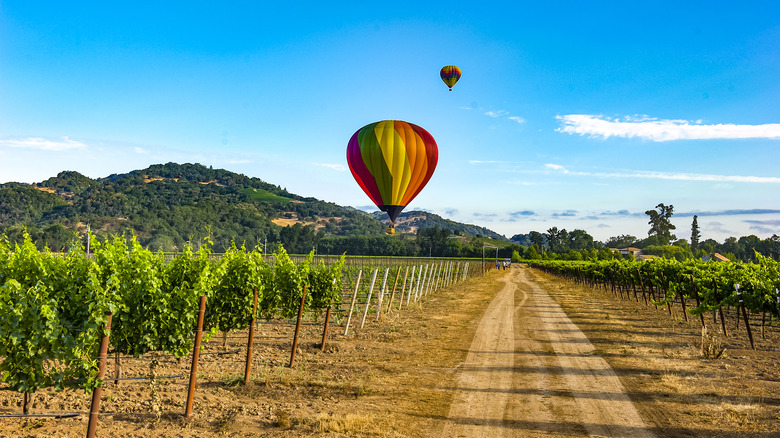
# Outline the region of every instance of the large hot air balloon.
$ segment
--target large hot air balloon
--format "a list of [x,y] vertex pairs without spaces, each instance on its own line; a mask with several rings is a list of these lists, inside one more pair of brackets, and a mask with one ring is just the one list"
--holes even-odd
[[461,76],[461,71],[459,67],[453,65],[449,65],[443,67],[440,72],[440,77],[449,88],[449,91],[452,91],[452,87],[457,83]]
[[387,233],[394,234],[394,221],[406,205],[414,199],[431,178],[438,161],[438,150],[436,142],[426,130],[416,125],[402,121],[392,120],[384,120],[361,127],[351,138],[347,147],[347,161],[353,176],[363,190],[380,209],[388,214],[391,222]]

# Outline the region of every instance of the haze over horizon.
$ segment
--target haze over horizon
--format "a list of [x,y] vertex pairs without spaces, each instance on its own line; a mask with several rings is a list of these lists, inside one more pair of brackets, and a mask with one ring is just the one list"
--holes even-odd
[[[647,237],[647,211],[662,203],[675,206],[676,237],[689,239],[692,216],[698,214],[702,240],[755,235],[763,239],[780,233],[780,178],[777,174],[780,142],[780,50],[780,4],[768,0],[737,5],[718,1],[700,5],[662,1],[652,6],[619,2],[492,3],[476,5],[403,3],[346,7],[320,3],[265,5],[240,2],[112,5],[98,2],[60,3],[4,2],[0,7],[0,182],[39,182],[69,169],[95,179],[167,162],[198,163],[256,177],[300,195],[376,211],[348,171],[344,152],[350,136],[365,124],[384,119],[401,119],[423,126],[439,145],[439,165],[429,184],[406,210],[426,210],[456,221],[487,227],[509,237],[550,228],[583,229],[600,241],[623,234]],[[464,74],[450,93],[439,78],[440,67],[457,64]]]

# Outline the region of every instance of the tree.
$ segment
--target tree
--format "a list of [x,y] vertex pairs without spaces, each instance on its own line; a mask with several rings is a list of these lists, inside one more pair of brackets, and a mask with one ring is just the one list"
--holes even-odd
[[529,240],[531,241],[532,245],[536,246],[537,252],[541,251],[543,249],[544,241],[545,243],[545,238],[543,234],[539,232],[535,231],[531,231],[528,236],[529,236]]
[[697,220],[698,216],[694,214],[691,229],[691,234],[690,245],[692,250],[697,250],[701,236],[699,229],[698,221]]
[[623,248],[630,247],[636,244],[638,240],[635,236],[629,235],[612,236],[603,244],[606,246],[612,248]]
[[583,230],[576,229],[568,234],[569,244],[570,249],[579,251],[584,249],[588,249],[594,247],[594,241],[593,237]]
[[644,213],[651,217],[648,223],[652,226],[648,233],[649,236],[658,236],[663,245],[667,245],[674,239],[677,237],[670,232],[677,228],[670,222],[670,218],[673,214],[674,205],[665,206],[662,202],[656,206],[656,210],[649,210]]
[[437,226],[433,226],[435,227],[419,229],[417,233],[416,240],[419,247],[420,247],[420,256],[444,256],[451,231],[447,229],[442,229]]
[[555,253],[560,254],[568,252],[569,240],[569,236],[568,232],[564,229],[559,230],[557,227],[553,227],[548,229],[546,234],[543,235],[546,239],[550,250]]
[[537,249],[535,245],[531,245],[525,252],[525,258],[530,260],[534,260],[542,258]]

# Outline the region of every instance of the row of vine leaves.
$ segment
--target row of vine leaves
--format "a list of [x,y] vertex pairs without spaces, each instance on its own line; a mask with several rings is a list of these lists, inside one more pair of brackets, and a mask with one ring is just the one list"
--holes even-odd
[[251,250],[233,245],[218,259],[213,258],[209,239],[196,250],[189,244],[181,255],[166,263],[163,253],[155,253],[141,246],[135,237],[117,236],[95,244],[89,258],[82,247],[74,247],[67,255],[38,250],[28,234],[22,243],[11,245],[6,238],[0,238],[0,369],[3,381],[16,391],[30,394],[41,388],[80,388],[89,392],[101,384],[98,378],[98,347],[110,312],[112,316],[110,335],[111,351],[136,357],[152,352],[165,352],[178,358],[190,353],[198,316],[199,296],[207,296],[204,327],[206,340],[219,331],[225,332],[247,328],[253,319],[254,289],[258,291],[258,316],[288,318],[297,313],[305,285],[307,289],[304,310],[321,310],[340,302],[344,257],[330,266],[312,263],[313,252],[300,264],[294,263],[283,247],[278,246],[270,263],[265,262],[259,248]]

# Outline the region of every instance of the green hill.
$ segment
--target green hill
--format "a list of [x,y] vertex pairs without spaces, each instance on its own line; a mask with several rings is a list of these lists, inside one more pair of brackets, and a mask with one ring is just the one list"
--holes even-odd
[[[413,210],[414,211],[402,212],[395,221],[395,226],[396,232],[403,233],[415,233],[420,229],[437,227],[441,229],[446,229],[451,231],[456,235],[462,235],[486,237],[497,240],[510,241],[506,237],[484,227],[470,224],[465,224],[446,219],[433,213]],[[373,217],[386,225],[389,225],[389,219],[386,213],[379,211],[371,213]]]
[[[372,215],[353,208],[293,194],[276,185],[222,169],[214,169],[197,164],[166,163],[123,174],[114,174],[104,178],[92,179],[73,171],[66,171],[37,184],[8,183],[0,185],[0,231],[14,241],[20,237],[25,227],[39,245],[46,245],[57,252],[67,248],[75,232],[83,237],[88,227],[99,237],[114,233],[134,233],[142,244],[154,250],[173,251],[180,250],[187,241],[197,242],[205,236],[211,236],[215,251],[224,250],[233,241],[251,248],[266,243],[283,242],[294,250],[308,251],[320,239],[330,236],[384,236],[386,226]],[[493,236],[498,234],[484,228],[456,223],[429,213],[407,212],[409,226],[400,227],[399,232],[414,232],[418,229],[435,226],[450,229],[459,234]]]

